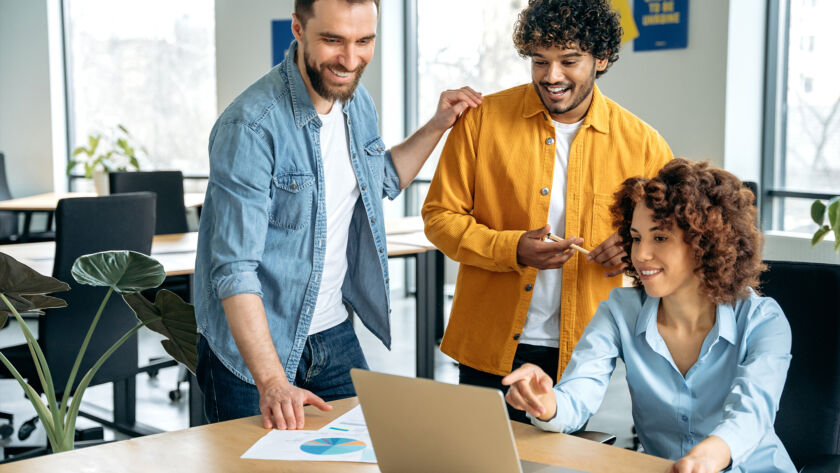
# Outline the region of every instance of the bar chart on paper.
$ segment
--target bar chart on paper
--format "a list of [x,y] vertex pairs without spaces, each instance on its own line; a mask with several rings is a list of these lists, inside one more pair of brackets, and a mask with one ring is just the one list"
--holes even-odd
[[341,455],[356,452],[367,447],[365,443],[359,440],[347,438],[319,438],[305,442],[300,446],[301,450],[307,453],[315,455]]

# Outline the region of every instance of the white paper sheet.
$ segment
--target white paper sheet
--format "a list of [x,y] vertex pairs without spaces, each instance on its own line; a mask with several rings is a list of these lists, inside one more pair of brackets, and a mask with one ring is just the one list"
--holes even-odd
[[272,430],[255,443],[241,458],[248,459],[302,461],[332,461],[376,463],[376,458],[360,406],[357,406],[318,431],[306,430],[289,431]]

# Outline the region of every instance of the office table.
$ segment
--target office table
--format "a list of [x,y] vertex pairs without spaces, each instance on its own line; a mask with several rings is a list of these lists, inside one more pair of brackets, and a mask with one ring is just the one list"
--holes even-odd
[[[262,427],[260,417],[256,416],[236,420],[132,439],[11,463],[0,468],[5,473],[49,473],[65,471],[145,473],[151,471],[247,472],[379,472],[377,465],[357,463],[244,460],[239,457],[267,432]],[[563,434],[543,432],[532,426],[514,422],[512,426],[519,454],[522,459],[558,465],[590,472],[655,473],[664,472],[672,462],[667,460]],[[359,403],[356,398],[330,402],[335,408],[329,412],[321,412],[312,407],[306,407],[306,429],[318,429]]]
[[[95,193],[77,192],[67,192],[59,193],[51,192],[24,197],[0,201],[0,211],[16,211],[24,213],[24,220],[23,231],[21,235],[21,241],[26,241],[31,224],[31,217],[34,212],[45,212],[49,214],[49,220],[51,223],[52,214],[56,209],[59,200],[67,198],[72,198],[95,197],[99,195]],[[185,208],[193,208],[200,209],[203,205],[205,195],[202,193],[184,193]]]

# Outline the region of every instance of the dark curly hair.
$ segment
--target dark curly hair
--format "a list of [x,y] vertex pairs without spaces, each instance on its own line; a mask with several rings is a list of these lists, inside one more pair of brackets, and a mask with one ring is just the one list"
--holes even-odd
[[604,71],[596,71],[596,77],[600,77],[617,60],[623,31],[620,25],[619,14],[613,10],[609,0],[529,0],[527,7],[519,13],[513,36],[514,45],[521,57],[531,57],[537,48],[566,47],[579,47],[581,51],[590,53],[595,59],[607,59],[608,63]]
[[610,210],[626,255],[622,260],[629,265],[625,273],[634,280],[636,287],[641,286],[639,275],[633,267],[630,256],[632,244],[630,229],[635,206],[642,203],[653,211],[653,219],[666,229],[674,225],[683,231],[683,240],[692,248],[698,265],[695,269],[707,294],[715,304],[734,304],[736,300],[746,295],[749,287],[758,288],[760,273],[766,269],[761,260],[762,237],[756,226],[757,213],[752,192],[735,176],[706,162],[696,162],[679,158],[668,162],[653,179],[637,177],[625,180],[614,195],[615,201]]

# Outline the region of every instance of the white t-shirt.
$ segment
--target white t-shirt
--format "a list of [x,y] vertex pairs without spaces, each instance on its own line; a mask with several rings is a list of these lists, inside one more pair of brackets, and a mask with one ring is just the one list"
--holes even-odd
[[[559,319],[562,273],[562,269],[553,269],[549,270],[539,270],[534,284],[532,297],[527,317],[518,343],[551,347],[559,347]],[[568,161],[571,144],[575,137],[583,120],[573,124],[554,123],[556,139],[556,150],[548,220],[553,234],[565,237],[565,201],[567,184]]]
[[341,289],[348,265],[346,255],[350,225],[354,206],[360,194],[358,183],[350,161],[349,144],[342,104],[336,101],[327,115],[318,114],[322,124],[320,131],[321,151],[324,174],[325,198],[327,221],[326,244],[324,266],[318,296],[309,330],[310,335],[332,328],[347,319],[348,313],[343,303]]

